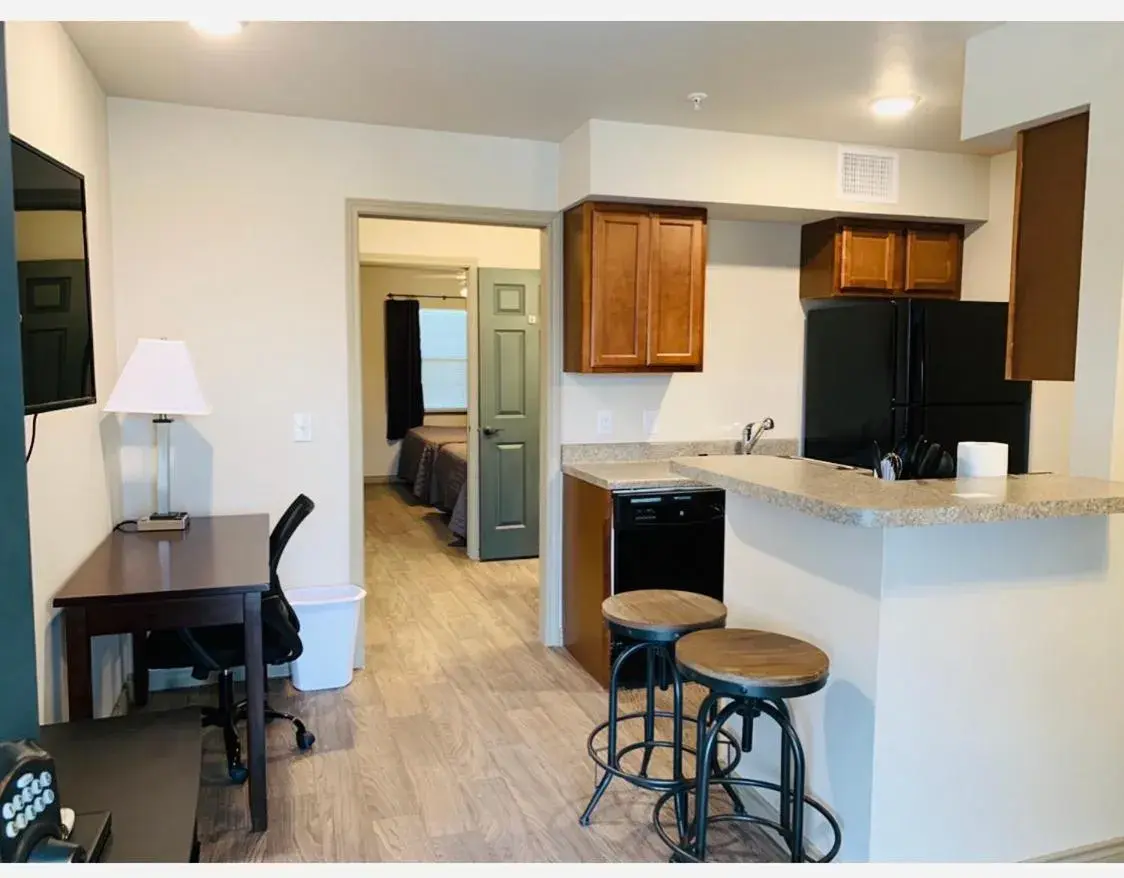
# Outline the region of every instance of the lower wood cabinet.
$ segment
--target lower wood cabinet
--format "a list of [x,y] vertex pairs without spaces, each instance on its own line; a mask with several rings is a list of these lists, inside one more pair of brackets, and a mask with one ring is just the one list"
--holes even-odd
[[601,613],[601,604],[611,595],[612,492],[568,475],[563,476],[563,542],[562,546],[563,624],[565,647],[579,664],[604,687],[608,687],[610,667],[610,646],[609,635]]

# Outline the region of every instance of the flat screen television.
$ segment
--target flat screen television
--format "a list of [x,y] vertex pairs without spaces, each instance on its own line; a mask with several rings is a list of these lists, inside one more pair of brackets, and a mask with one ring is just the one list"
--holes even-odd
[[11,137],[15,222],[15,231],[18,272],[25,412],[31,414],[91,404],[96,402],[86,223],[85,185],[83,176],[19,139]]

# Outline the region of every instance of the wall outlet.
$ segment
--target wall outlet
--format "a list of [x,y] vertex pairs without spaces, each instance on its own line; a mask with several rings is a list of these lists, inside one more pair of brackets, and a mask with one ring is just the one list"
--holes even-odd
[[307,413],[296,413],[293,417],[293,442],[312,442],[312,425],[311,414]]
[[597,434],[600,436],[608,436],[612,434],[613,430],[613,416],[611,410],[599,410],[597,413]]
[[643,430],[645,434],[649,436],[654,435],[658,432],[658,422],[659,410],[645,410],[643,413]]

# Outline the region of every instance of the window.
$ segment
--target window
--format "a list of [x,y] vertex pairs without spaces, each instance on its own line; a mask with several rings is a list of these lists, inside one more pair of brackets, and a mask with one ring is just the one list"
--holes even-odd
[[467,312],[462,309],[421,308],[420,323],[423,392],[426,412],[463,412],[467,410],[468,373],[467,368]]

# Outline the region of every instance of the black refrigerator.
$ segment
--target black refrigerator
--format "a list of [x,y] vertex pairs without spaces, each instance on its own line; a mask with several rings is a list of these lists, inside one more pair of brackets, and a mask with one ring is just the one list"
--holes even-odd
[[912,441],[922,436],[948,450],[954,459],[959,441],[991,441],[1008,443],[1010,473],[1027,472],[1031,382],[1004,380],[1008,308],[1007,303],[930,301],[905,299],[831,304],[808,310],[805,328],[804,421],[804,457],[869,468],[873,465],[873,447],[876,442],[884,455],[902,440]]

